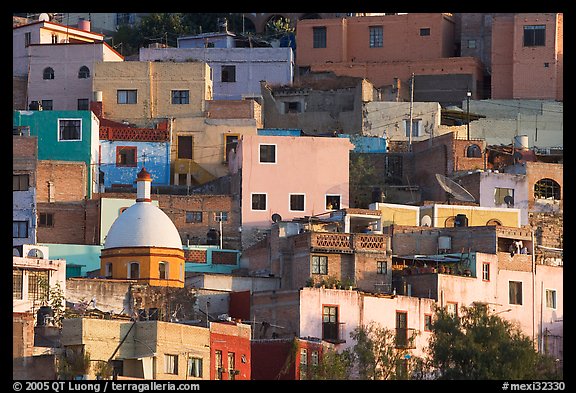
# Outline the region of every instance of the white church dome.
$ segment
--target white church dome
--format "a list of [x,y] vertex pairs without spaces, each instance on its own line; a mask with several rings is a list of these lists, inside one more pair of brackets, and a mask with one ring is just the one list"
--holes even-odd
[[138,175],[137,188],[137,198],[136,203],[125,210],[114,222],[109,230],[105,240],[104,249],[123,247],[157,247],[182,249],[182,244],[180,236],[174,224],[168,216],[159,208],[151,203],[149,194],[151,179],[149,173],[143,168]]

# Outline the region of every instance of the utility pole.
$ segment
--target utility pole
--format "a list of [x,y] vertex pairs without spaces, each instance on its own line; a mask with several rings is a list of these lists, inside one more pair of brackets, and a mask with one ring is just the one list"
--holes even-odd
[[217,217],[219,222],[219,231],[220,245],[220,249],[223,249],[223,236],[222,232],[223,228],[223,212],[219,212]]
[[414,85],[414,73],[412,73],[411,80],[411,89],[410,87],[411,95],[410,101],[409,122],[409,129],[408,127],[409,133],[409,150],[411,153],[412,149],[412,139],[413,119],[413,105]]
[[470,121],[470,113],[469,108],[471,93],[471,92],[468,88],[466,95],[467,93],[467,140],[470,140],[470,129],[469,125]]

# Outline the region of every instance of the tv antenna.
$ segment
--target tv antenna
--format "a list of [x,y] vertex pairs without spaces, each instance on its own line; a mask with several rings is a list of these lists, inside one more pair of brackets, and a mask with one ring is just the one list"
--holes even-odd
[[[469,193],[466,189],[454,181],[443,175],[439,174],[435,174],[436,178],[438,182],[445,192],[451,195],[456,199],[460,201],[470,202],[474,202],[476,201],[473,195]],[[449,203],[449,197],[448,200]]]

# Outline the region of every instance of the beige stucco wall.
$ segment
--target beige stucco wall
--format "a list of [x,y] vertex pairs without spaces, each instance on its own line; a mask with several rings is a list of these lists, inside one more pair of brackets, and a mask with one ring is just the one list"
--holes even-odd
[[[388,141],[408,141],[409,139],[406,135],[404,120],[409,120],[410,106],[410,102],[391,102],[373,101],[365,104],[365,115],[363,121],[363,132],[367,135],[372,135],[382,137],[386,137]],[[418,120],[420,123],[420,136],[412,136],[412,143],[440,135],[437,130],[440,126],[441,116],[441,105],[437,102],[414,102],[412,105],[412,116],[413,122]]]
[[[205,100],[212,99],[212,83],[209,66],[202,62],[176,63],[129,61],[131,62],[96,62],[93,83],[93,91],[102,91],[103,113],[105,118],[117,121],[126,121],[141,126],[150,126],[150,120],[160,118],[193,117],[204,116]],[[117,90],[137,90],[137,104],[117,104]],[[171,90],[189,90],[189,104],[183,104],[175,105],[171,104]]]
[[[158,321],[140,321],[130,330],[134,322],[122,320],[108,320],[81,318],[63,320],[62,339],[62,346],[69,346],[84,345],[85,352],[90,352],[90,360],[97,360],[120,359],[125,360],[124,376],[142,377],[151,370],[156,369],[155,375],[151,379],[195,379],[192,377],[186,377],[188,357],[197,357],[203,359],[203,379],[209,379],[210,353],[210,333],[208,328]],[[178,355],[178,374],[165,374],[165,354]],[[154,360],[138,364],[137,360],[145,359],[150,357]],[[116,353],[115,352],[123,338],[127,337]],[[156,365],[144,371],[148,363]],[[92,369],[88,379],[95,378]]]

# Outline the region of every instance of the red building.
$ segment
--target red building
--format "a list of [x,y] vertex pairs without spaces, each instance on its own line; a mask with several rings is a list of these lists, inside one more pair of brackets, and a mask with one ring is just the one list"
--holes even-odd
[[210,322],[210,346],[211,350],[210,365],[210,380],[251,380],[251,329],[250,325],[239,323],[222,321],[222,322]]

